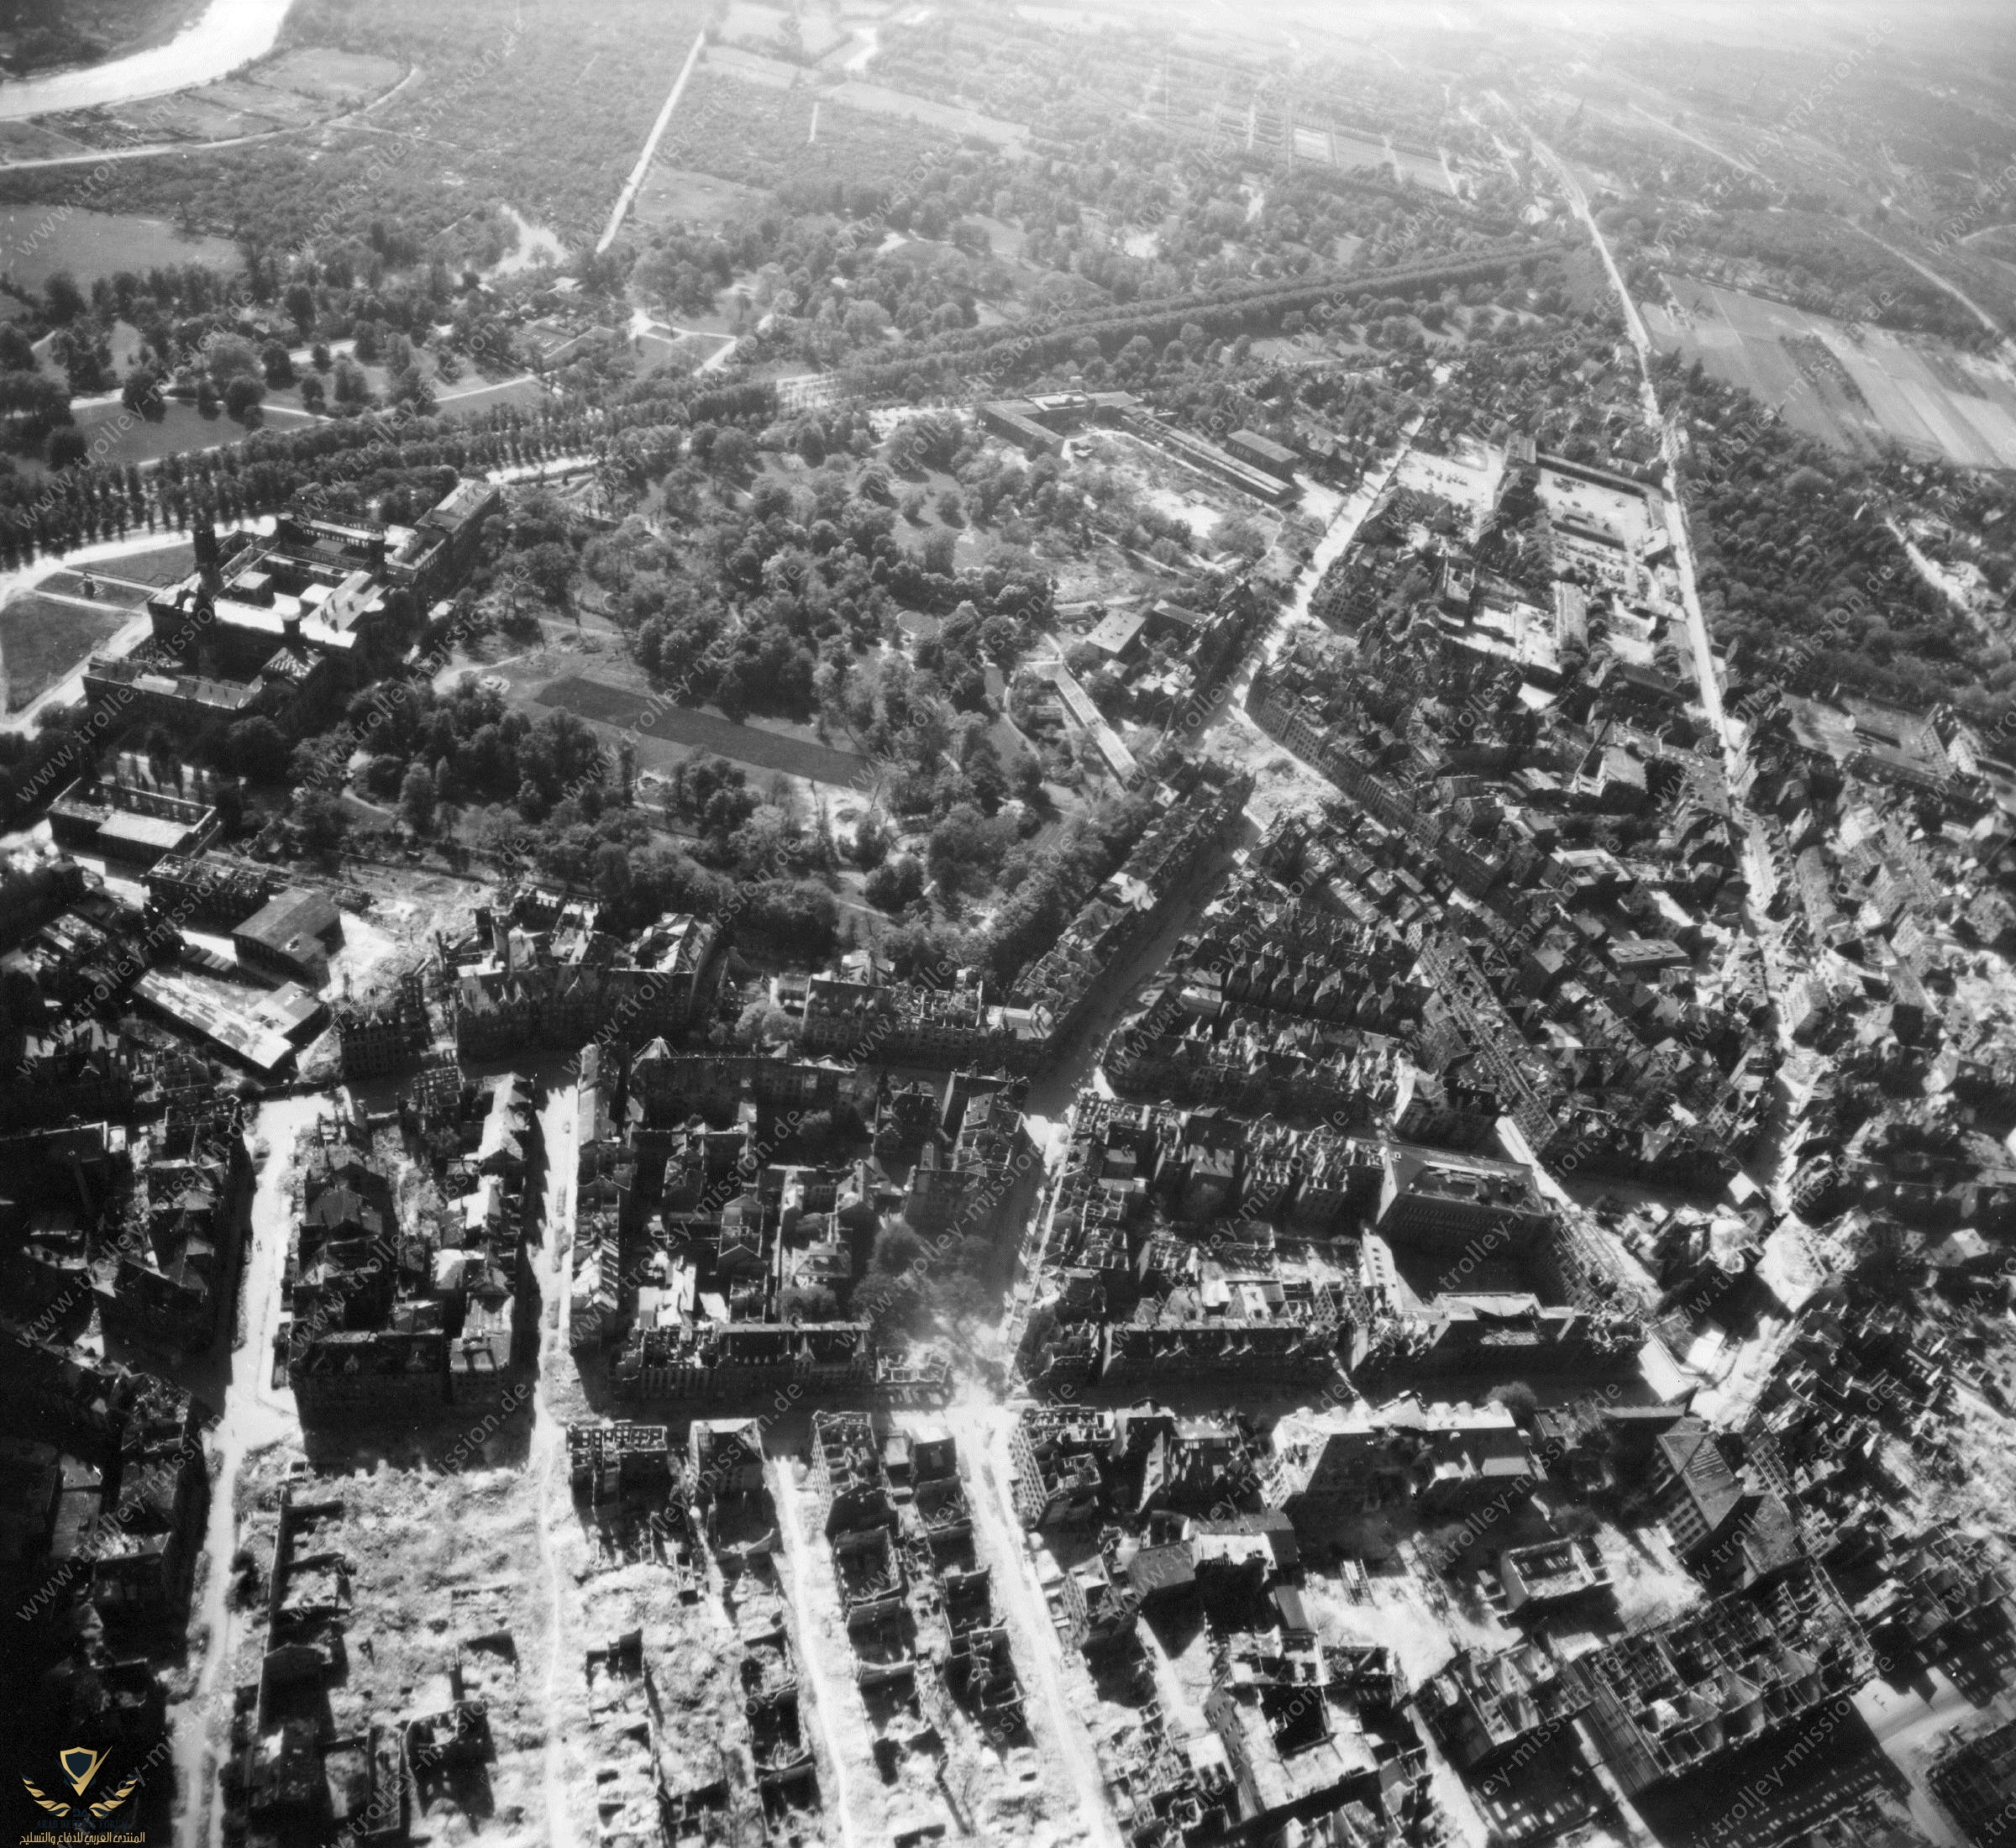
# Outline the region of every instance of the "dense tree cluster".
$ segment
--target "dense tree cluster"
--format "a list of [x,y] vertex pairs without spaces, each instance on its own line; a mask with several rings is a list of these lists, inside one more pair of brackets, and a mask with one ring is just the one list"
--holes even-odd
[[[980,573],[955,570],[949,533],[933,532],[916,551],[900,543],[887,468],[859,465],[874,442],[864,421],[846,412],[764,431],[762,441],[821,460],[791,483],[766,470],[743,499],[732,493],[759,453],[743,428],[703,420],[691,430],[690,461],[665,475],[661,492],[683,515],[680,549],[633,528],[590,547],[586,567],[611,590],[617,617],[632,633],[635,657],[654,680],[692,703],[711,699],[732,717],[759,710],[803,718],[818,712],[858,730],[870,728],[860,696],[849,691],[859,654],[890,630],[901,609],[945,614],[953,620],[917,658],[953,705],[975,711],[984,704],[987,664],[1011,664],[1051,609],[1048,580],[1032,565],[995,563]],[[958,420],[919,420],[923,435],[899,432],[890,449],[921,466],[928,454],[954,468],[972,454]],[[990,508],[1000,508],[1008,491],[988,477]]]
[[1983,342],[1982,324],[1963,304],[1841,218],[1825,212],[1729,208],[1709,213],[1657,200],[1637,199],[1607,209],[1603,218],[1637,291],[1656,297],[1662,289],[1660,267],[1677,268],[1743,286],[1759,286],[1808,308],[1853,323],[1869,323],[1935,333],[1970,347]]
[[[514,229],[492,202],[509,199],[572,246],[591,244],[607,213],[611,173],[627,170],[662,102],[667,81],[664,64],[636,50],[667,35],[667,8],[657,0],[611,0],[590,10],[528,9],[507,22],[479,0],[443,0],[420,8],[396,0],[304,0],[289,10],[284,44],[327,46],[397,61],[423,76],[374,115],[374,124],[403,138],[390,144],[374,134],[267,141],[256,147],[217,149],[199,160],[112,162],[92,176],[92,203],[100,210],[140,212],[227,236],[250,235],[271,251],[312,252],[344,239],[368,243],[375,223],[389,260],[410,263],[424,249],[478,267],[496,263],[517,241]],[[444,111],[451,111],[455,142],[483,150],[481,199],[443,184],[438,146]],[[76,179],[60,170],[10,174],[3,197],[15,202],[66,198]],[[555,79],[594,63],[595,88],[556,107]]]
[[1734,662],[1803,690],[1822,690],[1835,682],[1926,705],[1945,697],[1978,717],[1998,716],[2009,707],[2008,661],[1992,659],[1992,645],[1918,575],[1887,522],[1872,512],[1885,500],[1879,475],[1796,433],[1749,396],[1668,357],[1661,368],[1662,398],[1686,417],[1692,436],[1685,491],[1694,517],[1699,586],[1716,634]]

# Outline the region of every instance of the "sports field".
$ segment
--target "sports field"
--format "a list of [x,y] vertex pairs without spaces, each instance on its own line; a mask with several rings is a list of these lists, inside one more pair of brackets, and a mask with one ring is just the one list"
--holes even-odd
[[1715,377],[1745,386],[1797,429],[1851,451],[1872,454],[1887,438],[1920,457],[1940,457],[1960,467],[2016,469],[2016,381],[2007,367],[1934,339],[1842,321],[1680,276],[1665,279],[1680,310],[1647,302],[1643,313],[1655,344],[1699,359]]

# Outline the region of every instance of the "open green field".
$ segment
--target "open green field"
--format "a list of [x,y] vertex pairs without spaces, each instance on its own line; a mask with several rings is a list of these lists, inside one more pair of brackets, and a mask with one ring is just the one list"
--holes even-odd
[[150,586],[163,586],[177,582],[194,570],[193,545],[186,542],[165,543],[158,548],[120,557],[94,574],[102,580],[108,579]]
[[[114,399],[74,404],[72,422],[85,438],[92,460],[111,465],[149,464],[171,454],[185,454],[240,443],[253,432],[223,412],[207,417],[191,402],[170,400],[160,421],[143,419]],[[474,417],[501,405],[535,406],[543,400],[547,393],[537,380],[526,375],[491,382],[469,374],[456,383],[442,387],[438,408],[444,415]],[[298,386],[268,390],[258,428],[283,431],[298,428],[316,419],[301,406]],[[383,394],[388,376],[382,365],[363,368],[373,391]],[[36,456],[15,458],[21,473],[39,477],[47,470]],[[422,365],[431,369],[432,358],[423,352]]]
[[642,223],[654,224],[681,220],[697,227],[716,228],[732,223],[764,204],[764,192],[706,173],[667,165],[654,160],[633,205],[633,216]]
[[235,271],[242,260],[235,244],[218,237],[182,235],[171,223],[155,218],[60,205],[0,205],[0,275],[20,287],[38,291],[52,274],[67,269],[87,290],[92,281],[123,270],[144,273],[150,268],[197,263],[221,270]]
[[144,605],[154,587],[145,583],[103,575],[87,568],[58,570],[39,580],[35,587],[38,593],[102,602],[107,608],[131,614]]
[[1812,312],[1684,276],[1666,277],[1680,312],[1661,302],[1644,304],[1646,323],[1656,345],[1698,358],[1713,376],[1746,388],[1796,429],[1851,452],[1872,454],[1887,440],[1919,456],[1942,458],[1960,467],[2016,469],[2016,384],[2005,367],[1929,336],[1847,323]]
[[651,328],[636,337],[635,344],[644,370],[667,365],[682,371],[693,371],[731,344],[731,336],[701,333],[675,335],[655,323]]
[[[706,711],[680,707],[659,707],[650,727],[638,738],[639,760],[650,764],[706,752],[756,767],[829,784],[852,785],[862,780],[870,766],[868,759],[813,742],[730,721]],[[593,723],[626,727],[634,724],[655,705],[644,696],[578,675],[568,675],[542,686],[533,696],[539,705],[566,710]]]
[[[206,418],[192,404],[171,401],[160,422],[146,421],[115,402],[79,404],[73,408],[73,423],[85,438],[92,460],[108,465],[146,464],[173,453],[186,453],[240,441],[247,433],[244,427],[221,412],[216,417]],[[17,458],[17,466],[24,475],[39,475],[47,472],[43,464],[33,456]],[[282,417],[273,419],[276,427],[286,427],[302,420]]]
[[86,657],[123,626],[133,612],[116,606],[87,607],[81,603],[30,593],[15,597],[0,609],[0,665],[5,669],[8,709],[17,711],[72,672]]
[[444,415],[472,417],[501,406],[536,407],[550,396],[537,379],[523,376],[490,382],[466,375],[463,380],[453,385],[436,386],[438,410]]
[[1027,138],[1027,125],[1000,118],[967,107],[931,100],[905,91],[851,78],[832,92],[832,99],[851,108],[871,113],[914,121],[951,135],[975,137],[1003,146],[1014,144]]

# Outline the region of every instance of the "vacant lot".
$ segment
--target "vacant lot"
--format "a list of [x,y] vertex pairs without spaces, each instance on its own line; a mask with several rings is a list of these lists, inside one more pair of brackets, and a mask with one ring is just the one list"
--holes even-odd
[[88,607],[82,604],[31,593],[14,598],[0,610],[0,664],[6,675],[8,710],[18,711],[72,672],[93,648],[102,644],[127,621],[132,612],[115,606]]
[[1658,303],[1645,307],[1647,327],[1657,344],[1698,358],[1714,376],[1746,387],[1795,428],[1850,451],[1872,454],[1887,438],[1922,457],[1940,457],[1961,467],[2016,468],[2016,386],[2006,368],[1928,336],[1903,334],[1873,326],[1857,327],[1780,302],[1675,275],[1666,279],[1680,312]]
[[0,205],[0,276],[19,287],[38,291],[55,271],[68,270],[86,288],[95,279],[124,270],[144,273],[149,268],[196,263],[233,271],[241,264],[236,246],[219,238],[181,235],[171,224],[158,219],[60,206]]
[[[711,753],[756,767],[827,783],[852,784],[870,769],[868,759],[817,743],[731,722],[706,711],[666,706],[643,730],[643,739],[685,748],[681,753]],[[636,724],[654,705],[644,696],[575,675],[549,682],[534,696],[538,704],[562,708],[592,722],[624,727]]]

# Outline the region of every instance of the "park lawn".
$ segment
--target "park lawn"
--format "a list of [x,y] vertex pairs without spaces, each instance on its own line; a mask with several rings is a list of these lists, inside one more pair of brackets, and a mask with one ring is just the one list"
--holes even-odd
[[158,548],[121,557],[105,564],[97,575],[136,583],[162,586],[171,585],[187,576],[194,569],[193,545],[186,542],[169,542]]
[[[74,405],[72,422],[85,438],[91,460],[111,465],[147,465],[172,454],[188,454],[242,443],[252,430],[222,411],[207,417],[192,402],[171,398],[158,422],[140,417],[115,400]],[[518,378],[486,386],[480,379],[467,375],[444,390],[454,395],[438,407],[444,414],[473,417],[500,405],[533,406],[545,396],[537,381]],[[314,417],[302,407],[297,385],[277,391],[269,388],[260,414],[264,428],[284,432],[303,428]],[[22,474],[39,479],[49,472],[40,458],[27,454],[15,459]],[[386,377],[381,367],[366,367],[375,391],[382,392]]]
[[632,209],[638,222],[653,227],[680,220],[701,228],[715,228],[754,213],[768,201],[764,191],[693,170],[668,166],[654,162]]
[[87,292],[93,280],[125,270],[144,274],[150,268],[197,265],[232,273],[243,266],[239,249],[226,239],[181,233],[165,220],[127,213],[112,213],[54,204],[0,205],[0,248],[8,279],[19,286],[39,291],[54,273],[67,270]]
[[566,710],[593,724],[627,731],[634,726],[639,760],[654,767],[693,754],[717,754],[748,765],[829,784],[857,785],[872,779],[871,760],[796,734],[810,728],[771,729],[767,722],[739,724],[705,709],[664,706],[650,696],[571,674],[540,686],[531,696],[540,706]]
[[435,384],[438,412],[445,416],[473,417],[505,405],[529,409],[549,401],[551,394],[538,379],[519,376],[488,382],[467,373],[454,384]]
[[[91,460],[118,467],[156,461],[169,454],[213,448],[242,440],[246,428],[222,413],[206,418],[191,404],[171,400],[160,422],[140,417],[115,401],[74,405],[72,423],[84,438]],[[22,475],[39,477],[50,472],[39,459],[31,455],[16,459]]]

